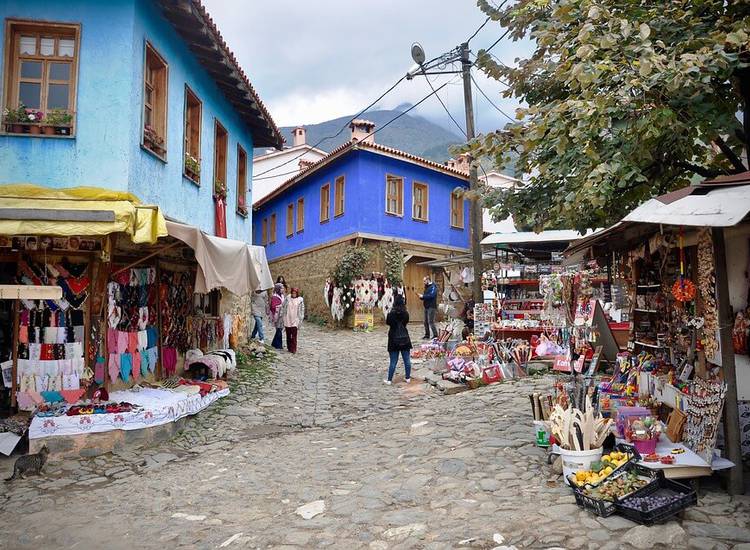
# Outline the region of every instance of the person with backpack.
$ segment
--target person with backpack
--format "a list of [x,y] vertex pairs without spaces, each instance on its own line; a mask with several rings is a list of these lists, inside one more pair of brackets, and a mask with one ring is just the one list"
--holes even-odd
[[411,369],[410,352],[412,345],[407,328],[409,320],[409,314],[406,308],[404,297],[400,294],[396,294],[392,310],[387,314],[386,323],[389,327],[387,348],[390,356],[390,362],[387,379],[383,381],[390,386],[397,366],[399,355],[403,358],[405,370],[405,382],[409,384]]

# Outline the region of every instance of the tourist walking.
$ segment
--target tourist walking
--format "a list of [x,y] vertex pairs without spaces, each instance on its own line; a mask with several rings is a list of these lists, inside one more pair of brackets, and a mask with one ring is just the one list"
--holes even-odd
[[423,301],[424,309],[424,334],[423,339],[431,339],[430,332],[432,332],[432,338],[438,338],[438,333],[435,325],[435,321],[437,310],[437,286],[428,275],[423,279],[424,285],[424,290],[423,294],[418,294],[419,298]]
[[304,300],[299,294],[298,288],[291,288],[290,296],[285,299],[283,309],[283,320],[286,333],[287,347],[288,351],[295,354],[297,350],[297,342],[298,330],[304,318],[305,310]]
[[383,381],[390,386],[397,366],[399,355],[400,354],[403,360],[405,369],[405,382],[409,384],[411,370],[410,351],[412,346],[407,327],[409,320],[409,314],[406,308],[405,301],[403,295],[397,294],[394,299],[394,304],[392,309],[387,316],[386,323],[389,327],[387,348],[390,356],[390,362],[387,379]]
[[282,337],[284,324],[283,316],[284,292],[282,283],[276,283],[273,292],[270,303],[270,314],[271,322],[276,330],[272,342],[272,346],[276,349],[283,349],[283,341]]
[[266,290],[256,290],[251,299],[251,313],[255,322],[253,330],[251,335],[251,339],[256,337],[257,334],[260,343],[265,343],[264,326],[264,320],[269,312],[269,305],[268,296]]
[[283,287],[284,294],[287,295],[289,290],[289,288],[286,282],[284,277],[280,274],[277,278],[276,282],[277,284],[281,284]]

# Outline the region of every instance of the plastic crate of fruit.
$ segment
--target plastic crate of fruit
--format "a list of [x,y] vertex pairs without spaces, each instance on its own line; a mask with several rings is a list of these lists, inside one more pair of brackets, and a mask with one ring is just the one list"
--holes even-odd
[[617,503],[622,499],[639,496],[651,487],[658,487],[659,478],[663,478],[663,472],[659,470],[651,470],[631,462],[628,467],[616,475],[610,476],[603,482],[596,485],[573,486],[574,493],[577,505],[602,517],[608,517],[617,511]]
[[603,455],[599,461],[592,463],[590,470],[576,472],[568,476],[568,480],[571,487],[576,486],[597,486],[606,480],[626,469],[631,465],[639,462],[642,458],[634,446],[626,444],[617,444],[612,452]]
[[651,525],[665,521],[688,507],[697,503],[697,493],[686,485],[667,479],[661,476],[656,484],[650,485],[636,495],[632,495],[615,503],[618,513],[636,522],[646,525]]

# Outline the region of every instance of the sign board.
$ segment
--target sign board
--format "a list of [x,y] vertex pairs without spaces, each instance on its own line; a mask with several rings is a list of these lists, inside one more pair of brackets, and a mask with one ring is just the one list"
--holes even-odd
[[[553,370],[561,372],[571,372],[571,361],[569,357],[560,355],[555,357],[553,365]],[[585,358],[582,354],[575,362],[573,366],[577,373],[581,373],[583,369]]]
[[354,318],[354,328],[365,329],[370,329],[374,327],[374,313],[371,311],[364,311],[359,312],[355,311]]
[[62,296],[62,288],[59,286],[46,286],[24,285],[0,285],[0,299],[32,299],[30,300],[44,299],[59,300]]

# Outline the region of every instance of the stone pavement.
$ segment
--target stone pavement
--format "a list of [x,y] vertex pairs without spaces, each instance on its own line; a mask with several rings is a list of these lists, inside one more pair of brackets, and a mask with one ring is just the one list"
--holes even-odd
[[617,516],[601,520],[577,508],[572,495],[546,463],[545,453],[533,446],[528,392],[549,389],[551,378],[529,379],[446,396],[423,383],[383,385],[387,360],[384,330],[369,334],[325,330],[307,324],[301,333],[299,353],[295,356],[282,352],[272,364],[244,369],[232,395],[192,419],[183,433],[158,447],[93,458],[49,463],[42,476],[5,484],[0,501],[0,548],[148,548],[331,548],[354,549],[545,548],[594,549],[647,548],[750,548],[750,497],[731,498],[719,490],[708,489],[682,520],[647,529]]

